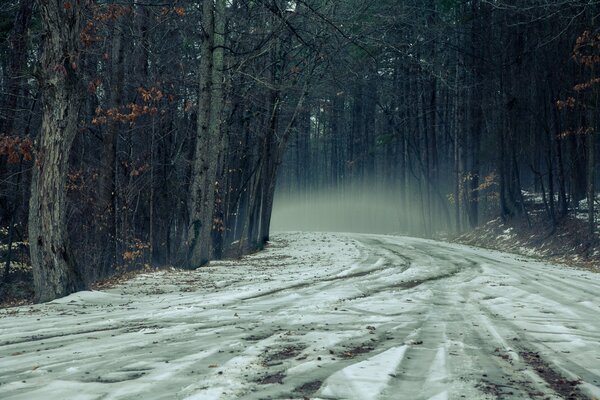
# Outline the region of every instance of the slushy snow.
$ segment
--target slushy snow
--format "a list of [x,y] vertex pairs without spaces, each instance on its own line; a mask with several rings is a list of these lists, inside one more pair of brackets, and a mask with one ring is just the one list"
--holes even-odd
[[80,292],[50,303],[0,310],[0,399],[304,399],[484,399],[563,398],[562,387],[552,380],[557,377],[570,382],[578,397],[600,397],[600,282],[596,274],[537,262],[524,257],[452,244],[395,236],[316,233],[278,233],[265,251],[234,261],[216,262],[195,271],[168,271],[145,274],[109,290]]

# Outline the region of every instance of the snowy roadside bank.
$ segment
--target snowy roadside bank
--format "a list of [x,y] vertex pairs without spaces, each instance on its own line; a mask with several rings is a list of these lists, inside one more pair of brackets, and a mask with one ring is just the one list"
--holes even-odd
[[0,398],[5,399],[256,399],[457,399],[589,398],[600,396],[600,301],[598,276],[585,271],[565,270],[517,256],[446,243],[390,236],[316,233],[288,233],[275,235],[273,243],[264,251],[236,261],[217,262],[196,271],[172,271],[144,274],[108,290],[78,293],[51,303],[0,310]]
[[559,221],[555,228],[538,220],[533,214],[528,224],[525,220],[517,220],[510,222],[504,222],[499,218],[494,219],[472,230],[452,239],[454,242],[519,254],[548,262],[595,272],[600,272],[600,237],[582,234],[588,230],[585,221],[572,216],[566,217]]

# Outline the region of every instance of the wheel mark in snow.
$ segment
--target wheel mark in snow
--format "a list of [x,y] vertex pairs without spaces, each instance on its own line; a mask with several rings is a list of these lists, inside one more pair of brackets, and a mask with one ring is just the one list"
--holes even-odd
[[[490,320],[482,315],[482,318],[485,318],[488,331],[493,334],[495,338],[501,342],[503,347],[508,350],[510,355],[513,360],[517,360],[521,358],[523,362],[532,367],[530,374],[540,378],[551,388],[564,396],[565,394],[555,388],[554,385],[563,385],[567,390],[573,382],[577,382],[584,387],[586,383],[580,380],[567,378],[550,367],[550,363],[543,361],[538,354],[523,346],[514,346],[515,350],[511,350],[495,328],[491,325]],[[588,382],[596,382],[597,375],[588,370],[581,370],[580,366],[570,361],[569,359],[557,354],[554,349],[546,344],[545,347],[555,355],[560,358],[561,362],[568,365],[566,371],[573,376],[578,376],[583,377]],[[502,320],[503,327],[511,332],[515,332],[521,329],[514,322],[508,319]],[[529,335],[536,332],[529,331],[526,335],[523,331],[520,334],[521,338],[520,343],[535,343],[540,341]],[[569,399],[588,399],[578,388],[574,393],[573,397],[565,397]],[[480,311],[490,315],[491,311],[487,309],[481,309]],[[525,359],[522,355],[538,355]],[[536,366],[531,363],[535,364],[540,363],[540,371]],[[585,337],[585,335],[580,334],[579,337]],[[591,339],[597,339],[593,335]],[[502,321],[496,320],[497,324]],[[542,344],[549,342],[546,340]],[[516,336],[511,334],[510,336]]]
[[[361,248],[362,261],[356,255],[342,265],[326,251],[313,259],[300,257],[289,261],[293,267],[284,273],[266,257],[252,259],[253,282],[246,282],[246,273],[215,272],[200,275],[215,284],[201,286],[207,295],[164,296],[165,303],[157,305],[156,297],[140,300],[139,307],[149,318],[131,320],[129,309],[103,311],[125,324],[93,339],[106,339],[110,347],[100,347],[100,352],[111,357],[99,359],[87,349],[83,353],[64,351],[65,357],[52,347],[67,345],[68,350],[76,350],[82,332],[68,333],[46,343],[28,343],[0,350],[42,347],[40,355],[57,356],[60,367],[45,365],[29,371],[35,353],[3,359],[14,364],[4,367],[13,374],[12,393],[16,394],[21,377],[34,389],[55,376],[61,377],[64,362],[79,362],[87,367],[81,373],[104,370],[103,383],[92,382],[79,386],[69,386],[73,393],[90,394],[98,388],[127,387],[132,397],[148,392],[165,397],[207,399],[314,397],[331,385],[332,378],[353,370],[366,378],[375,377],[375,381],[367,382],[369,395],[331,396],[326,398],[369,399],[371,390],[377,399],[397,399],[399,393],[411,398],[439,400],[462,394],[471,399],[481,399],[483,394],[474,387],[483,377],[500,398],[528,398],[529,393],[542,393],[556,399],[551,387],[521,352],[541,350],[545,362],[560,376],[572,379],[574,374],[586,381],[575,388],[591,397],[585,382],[597,382],[595,328],[597,305],[594,300],[578,305],[584,298],[571,286],[558,286],[552,274],[525,274],[525,269],[499,256],[487,266],[476,250],[458,252],[453,246],[410,239],[373,240]],[[259,368],[265,357],[299,343],[277,334],[276,327],[305,336],[301,342],[314,343],[295,360],[287,359],[266,369]],[[554,321],[591,350],[591,363],[581,355],[564,355],[555,349],[572,349],[576,346],[553,346],[554,336],[542,335],[549,328]],[[107,383],[112,379],[126,378],[145,371],[128,365],[115,373],[116,366],[108,360],[122,353],[133,359],[156,359],[160,362],[143,376],[129,383]],[[403,344],[410,346],[399,360],[398,377],[382,383],[383,368],[371,365],[378,357]],[[187,360],[172,357],[198,347],[213,347],[220,352],[207,360],[183,366]],[[333,308],[357,293],[357,286],[370,294],[384,293],[340,310]],[[545,303],[555,292],[541,289],[546,285],[564,290],[559,300],[576,314],[561,313],[554,303]],[[355,359],[342,357],[342,352],[363,342],[374,346],[373,353],[357,355]],[[321,333],[354,340],[353,346],[318,338]],[[110,322],[91,319],[81,328],[106,327]],[[31,336],[16,330],[2,338],[17,341]],[[480,287],[486,278],[513,288]],[[462,348],[446,346],[445,323],[449,326],[448,333]],[[351,330],[366,324],[377,326],[375,333]],[[144,348],[139,348],[139,342],[123,343],[120,338],[145,341]],[[177,280],[178,275],[169,279],[168,285],[191,284]],[[402,252],[415,261],[403,275],[404,265],[414,261],[403,259]],[[140,326],[147,319],[158,322],[163,326]],[[254,296],[258,301],[240,301],[242,296]],[[258,385],[258,379],[273,380],[272,384]],[[50,391],[45,388],[33,393],[41,397]],[[506,350],[507,342],[513,348],[514,360]],[[480,274],[469,263],[481,263]],[[404,336],[416,325],[423,326],[408,336]],[[54,375],[35,375],[54,369]],[[80,328],[66,326],[67,333]],[[139,290],[131,290],[130,297],[139,294]],[[543,310],[553,310],[556,315],[548,315]],[[529,293],[536,294],[535,298],[524,297]],[[296,252],[304,255],[305,246]],[[156,337],[142,336],[156,332]],[[485,323],[478,318],[485,314]],[[156,377],[165,378],[156,384]],[[44,333],[54,334],[55,328]]]
[[308,281],[310,282],[306,282],[284,287],[277,288],[256,294],[239,299],[243,301],[251,300],[272,295],[285,291],[307,287],[312,285],[317,282]]
[[513,361],[519,361],[519,356],[513,349],[504,339],[499,333],[496,328],[486,316],[480,313],[479,319],[482,324],[485,328],[509,355]]
[[[489,335],[489,330],[483,330],[479,329],[479,324],[470,329],[471,336],[471,340],[476,340],[478,353],[476,353],[483,375],[474,386],[483,393],[494,396],[496,398],[504,398],[504,396],[513,396],[513,398],[524,398],[530,394],[535,393],[543,393],[538,389],[544,389],[541,382],[532,381],[532,377],[528,370],[523,370],[523,365],[519,364],[515,365],[514,359],[515,355],[511,356],[500,352],[501,348],[497,347],[494,352],[489,349],[490,343]],[[506,352],[510,351],[515,352],[506,345],[496,342]],[[488,331],[487,338],[483,333]],[[517,361],[520,357],[516,355]],[[505,343],[503,339],[501,343]]]
[[445,346],[443,346],[438,348],[436,354],[429,371],[428,375],[427,382],[438,382],[447,379],[447,374],[446,363],[447,361],[446,356],[447,350]]
[[392,348],[361,362],[349,366],[335,373],[328,378],[319,392],[320,395],[330,397],[338,397],[346,399],[368,400],[377,398],[380,393],[385,389],[391,377],[402,361],[407,348],[406,346]]
[[390,262],[383,262],[375,268],[344,275],[339,275],[332,277],[326,278],[319,281],[322,282],[331,282],[341,280],[345,280],[355,278],[363,277],[372,274],[372,273],[384,271],[384,270],[393,268],[395,269],[399,267]]
[[[513,362],[522,361],[524,364],[533,369],[524,371],[518,370],[527,376],[541,378],[539,384],[543,383],[564,399],[572,400],[589,399],[576,387],[583,382],[580,380],[569,380],[559,373],[540,357],[539,353],[524,349],[523,346],[509,346],[500,334],[497,329],[485,315],[481,314],[478,318],[482,324],[507,353],[506,355],[500,353],[498,348],[494,353],[501,359],[508,362],[512,366]],[[485,392],[490,393],[500,396],[502,393],[501,388],[513,390],[517,387],[490,382],[484,379],[478,387]],[[512,381],[509,383],[518,384],[521,390],[525,390],[530,397],[547,396],[532,384],[526,377],[523,381]],[[512,322],[504,319],[504,324],[511,327],[505,328],[510,331],[516,328]],[[527,343],[535,342],[535,340],[528,339],[524,339],[520,342]],[[479,310],[488,313],[490,312],[486,310]]]
[[440,275],[418,280],[403,282],[399,284],[395,285],[390,285],[389,288],[393,288],[398,287],[404,289],[411,289],[417,286],[421,285],[425,283],[432,282],[449,278],[455,275],[461,271],[457,269],[457,270],[450,272],[446,274]]
[[367,275],[387,269],[394,268],[398,268],[394,264],[385,263],[378,268],[358,272],[346,275],[337,276],[324,278],[283,287],[277,288],[239,299],[245,301],[273,295],[285,291],[296,289],[300,289],[316,285],[320,283],[332,282],[341,280],[345,280],[367,276]]
[[526,363],[534,369],[538,376],[542,378],[556,393],[560,394],[563,398],[571,400],[588,399],[588,397],[582,394],[580,390],[576,387],[581,383],[581,380],[568,380],[552,368],[542,359],[537,352],[523,351],[519,353],[519,354]]
[[428,400],[447,400],[448,398],[448,392],[446,391],[444,391],[436,395],[429,398]]
[[112,327],[92,329],[84,330],[73,332],[62,332],[52,335],[36,335],[28,337],[22,338],[12,341],[7,341],[0,343],[0,347],[13,345],[18,344],[48,340],[56,338],[64,338],[70,336],[74,336],[92,333],[101,332],[112,331],[127,328],[127,326],[115,326],[117,327]]
[[385,285],[366,292],[360,295],[355,296],[343,299],[347,301],[351,301],[364,298],[373,296],[380,293],[395,289],[401,289],[405,290],[412,289],[416,287],[426,283],[433,282],[445,279],[450,278],[462,271],[458,269],[453,271],[446,274],[434,276],[428,278],[417,280],[412,280],[396,283],[389,285]]

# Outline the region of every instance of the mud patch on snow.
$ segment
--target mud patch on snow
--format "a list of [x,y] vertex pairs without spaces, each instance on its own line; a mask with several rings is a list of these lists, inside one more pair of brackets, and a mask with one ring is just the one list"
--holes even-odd
[[424,284],[450,278],[462,271],[459,269],[443,274],[434,276],[427,277],[423,279],[419,279],[404,281],[388,285],[381,286],[364,292],[359,295],[354,296],[344,299],[346,301],[351,301],[371,297],[375,295],[389,291],[398,289],[403,290],[408,290]]
[[[476,386],[482,393],[493,396],[494,398],[499,399],[505,398],[507,396],[515,396],[515,392],[513,387],[509,385],[496,383],[483,379],[485,380],[480,381]],[[535,398],[531,392],[530,394],[530,398]]]
[[457,270],[450,272],[446,274],[430,277],[425,279],[408,281],[400,283],[401,284],[390,286],[393,287],[398,287],[404,289],[411,289],[425,283],[435,281],[449,278],[457,274],[459,271],[457,268]]
[[588,397],[582,394],[577,386],[582,382],[579,380],[568,380],[556,371],[540,357],[539,353],[527,351],[519,353],[523,360],[532,367],[535,371],[556,393],[560,394],[562,398],[569,400],[581,400],[588,399]]
[[264,340],[272,336],[272,334],[270,333],[263,333],[265,334],[254,335],[250,335],[246,337],[243,338],[244,340],[249,341],[259,341]]
[[116,373],[108,374],[104,376],[98,376],[97,378],[87,381],[89,382],[93,382],[109,384],[116,383],[124,382],[134,380],[140,378],[146,374],[143,372],[131,373],[133,372],[124,373],[120,373]]
[[369,353],[376,349],[372,346],[368,344],[362,344],[362,345],[351,347],[340,354],[340,357],[346,359],[350,359],[355,357],[356,355],[368,353]]
[[292,358],[297,357],[306,347],[302,345],[290,345],[292,346],[287,346],[273,353],[267,354],[265,358],[265,362],[269,364],[278,361],[286,360]]
[[257,383],[263,385],[279,383],[277,384],[283,384],[283,379],[287,376],[282,372],[276,372],[278,373],[270,374],[266,375],[260,378],[256,381]]
[[308,396],[312,395],[318,391],[321,387],[323,383],[322,381],[314,381],[303,384],[295,389],[294,388],[294,393],[296,393],[300,394],[304,396]]

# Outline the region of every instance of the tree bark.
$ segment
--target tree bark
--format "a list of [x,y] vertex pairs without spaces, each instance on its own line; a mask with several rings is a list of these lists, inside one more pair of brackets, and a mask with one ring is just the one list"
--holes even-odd
[[223,76],[224,58],[223,54],[225,21],[225,0],[210,0],[204,2],[202,21],[204,36],[201,49],[202,55],[200,66],[200,91],[197,135],[190,191],[188,235],[188,267],[195,268],[205,264],[210,260],[215,196],[215,187],[217,176],[217,166],[221,144],[221,126],[223,98]]
[[29,225],[30,249],[36,302],[45,302],[85,288],[85,283],[69,247],[66,220],[67,213],[66,184],[71,146],[77,131],[79,100],[81,89],[79,74],[79,38],[82,16],[82,6],[60,1],[38,0],[45,33],[44,52],[41,58],[40,87],[42,95],[42,126],[37,145],[37,157],[33,170],[30,204]]

